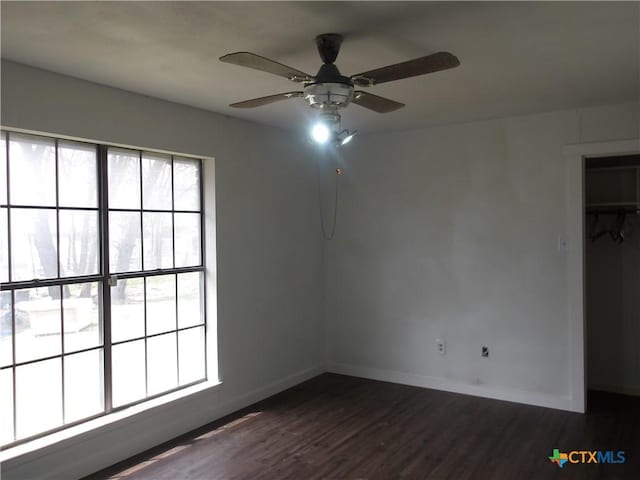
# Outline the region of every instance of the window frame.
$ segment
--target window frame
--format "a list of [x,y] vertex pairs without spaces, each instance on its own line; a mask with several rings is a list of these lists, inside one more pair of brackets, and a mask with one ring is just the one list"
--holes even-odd
[[[12,363],[0,368],[11,371],[13,385],[12,432],[13,441],[0,446],[0,450],[4,451],[32,441],[160,398],[202,384],[209,383],[209,330],[207,314],[207,284],[205,180],[204,158],[186,154],[169,153],[152,149],[126,146],[30,132],[2,127],[0,131],[5,141],[6,182],[7,192],[6,204],[2,202],[2,209],[7,211],[7,241],[8,281],[0,284],[0,291],[11,293],[11,325]],[[116,346],[145,339],[145,397],[113,407],[112,349],[114,345],[111,336],[111,289],[115,282],[129,279],[142,279],[144,287],[144,336],[116,341]],[[108,152],[110,148],[138,153],[140,184],[140,208],[136,210],[140,215],[141,230],[140,234],[141,270],[111,274],[109,262],[109,213]],[[57,278],[12,281],[11,218],[11,208],[49,209],[56,212],[56,244]],[[17,439],[16,388],[16,372],[18,367],[53,359],[61,359],[62,425],[22,438]],[[60,287],[60,323],[61,349],[59,354],[16,362],[16,335],[15,292],[22,289]],[[10,198],[10,139],[12,134],[36,137],[54,141],[55,155],[55,206],[35,206],[13,205]],[[171,333],[175,334],[178,344],[180,331],[202,328],[204,376],[200,379],[183,384],[179,383],[179,350],[176,344],[176,387],[148,395],[147,339]],[[103,410],[96,414],[70,422],[65,423],[65,390],[64,357],[96,350],[102,352]],[[98,213],[97,236],[98,274],[61,277],[60,265],[60,210],[73,211],[94,211]],[[61,207],[59,203],[59,142],[83,144],[96,149],[96,207]],[[98,345],[66,352],[64,346],[64,290],[65,285],[96,282],[98,288],[99,340]],[[146,295],[147,278],[171,274],[175,279],[176,324],[174,329],[153,334],[147,334]],[[173,267],[144,270],[144,231],[142,226],[144,213],[159,211],[172,214],[172,245]],[[144,209],[142,159],[145,153],[167,156],[171,159],[171,210]],[[200,263],[195,266],[175,267],[176,246],[175,241],[175,213],[199,214]],[[199,210],[175,210],[174,171],[175,158],[196,162],[198,168]],[[186,273],[200,273],[200,290],[201,323],[184,327],[179,327],[178,310],[178,275]]]

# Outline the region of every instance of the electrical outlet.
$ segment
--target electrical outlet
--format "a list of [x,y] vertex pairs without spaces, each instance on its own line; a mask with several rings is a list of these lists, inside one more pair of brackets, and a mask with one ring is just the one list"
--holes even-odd
[[439,354],[444,355],[445,353],[445,344],[444,340],[440,339],[436,339],[436,342]]
[[482,346],[481,355],[483,357],[489,357],[489,348],[485,346]]

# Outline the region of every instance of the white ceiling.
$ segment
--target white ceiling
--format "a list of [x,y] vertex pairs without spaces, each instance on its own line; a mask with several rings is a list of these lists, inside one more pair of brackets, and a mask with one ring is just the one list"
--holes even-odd
[[222,54],[238,51],[251,51],[315,75],[320,63],[313,39],[318,33],[335,32],[344,34],[345,40],[337,64],[343,74],[352,74],[443,50],[457,54],[462,64],[456,69],[380,85],[370,91],[407,104],[406,108],[383,116],[353,104],[343,114],[343,126],[369,132],[404,129],[565,108],[631,101],[640,99],[640,3],[587,2],[479,3],[445,2],[115,2],[2,2],[2,57],[104,84],[262,123],[294,128],[302,124],[312,111],[299,98],[251,110],[239,110],[228,107],[230,102],[299,89],[283,78],[217,61]]

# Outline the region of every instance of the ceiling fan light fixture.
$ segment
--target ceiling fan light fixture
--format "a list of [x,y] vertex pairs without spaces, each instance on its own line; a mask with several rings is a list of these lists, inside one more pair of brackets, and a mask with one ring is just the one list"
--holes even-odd
[[312,127],[311,132],[311,136],[314,141],[319,144],[326,144],[331,136],[331,132],[329,128],[325,122],[319,121]]
[[309,131],[310,140],[320,145],[329,144],[334,147],[341,147],[351,142],[357,131],[340,130],[340,115],[338,111],[354,103],[364,108],[380,113],[389,113],[404,107],[404,104],[360,90],[356,91],[354,87],[372,87],[378,84],[419,76],[456,67],[461,63],[456,56],[448,52],[440,52],[349,76],[342,75],[334,62],[338,56],[343,38],[341,34],[327,33],[316,36],[316,44],[323,63],[314,77],[306,73],[262,56],[249,52],[236,52],[219,57],[221,61],[273,74],[303,85],[302,90],[266,96],[234,103],[229,106],[236,108],[253,108],[292,98],[303,97],[309,106],[320,111],[318,121]]
[[337,148],[345,145],[351,142],[357,131],[350,132],[348,129],[340,130],[340,126],[341,118],[339,114],[335,109],[328,111],[324,111],[320,114],[317,122],[312,126],[310,133],[311,139],[316,143],[320,145],[330,144]]
[[320,114],[317,121],[311,128],[311,138],[317,143],[321,145],[325,144],[331,141],[334,145],[339,145],[342,132],[340,132],[340,126],[341,118],[339,113],[334,108],[329,110],[323,110]]
[[322,109],[334,109],[343,108],[349,105],[354,95],[354,91],[353,86],[341,83],[314,83],[304,87],[304,97],[311,107]]

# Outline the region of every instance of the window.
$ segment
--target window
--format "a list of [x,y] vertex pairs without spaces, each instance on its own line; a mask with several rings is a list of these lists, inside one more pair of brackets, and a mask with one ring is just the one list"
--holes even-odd
[[0,133],[0,446],[12,445],[206,379],[202,189],[201,160],[9,132]]

